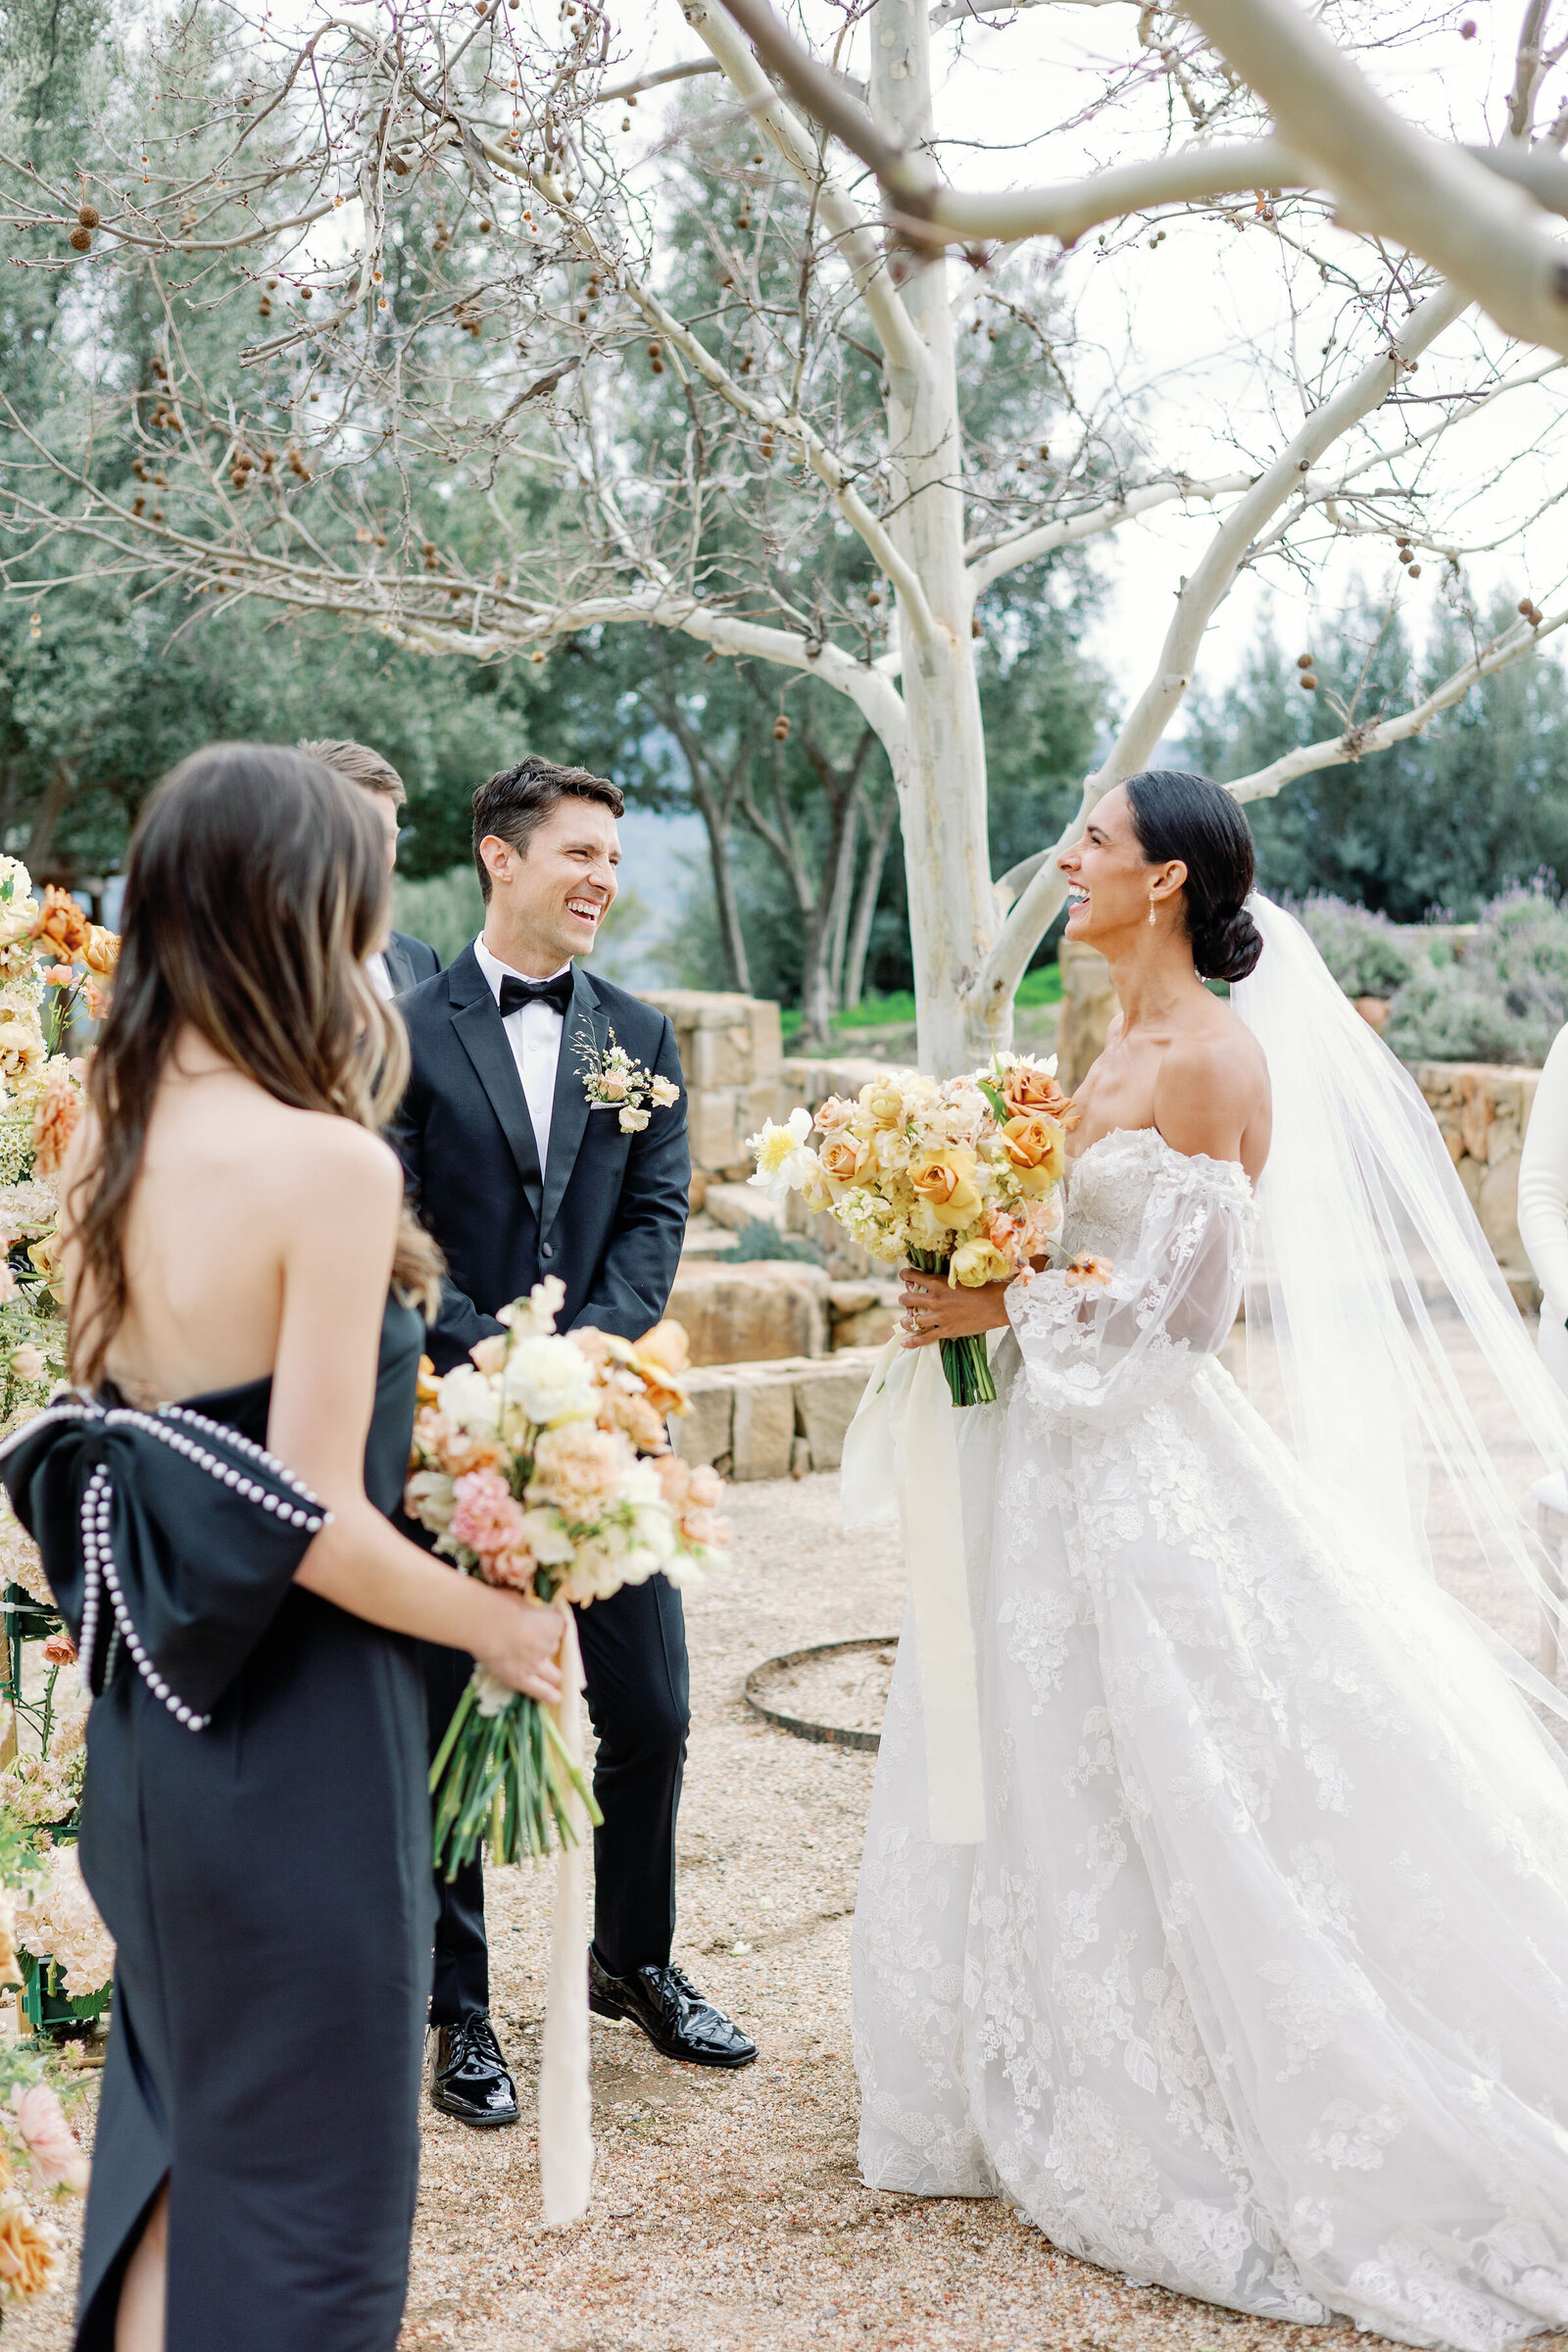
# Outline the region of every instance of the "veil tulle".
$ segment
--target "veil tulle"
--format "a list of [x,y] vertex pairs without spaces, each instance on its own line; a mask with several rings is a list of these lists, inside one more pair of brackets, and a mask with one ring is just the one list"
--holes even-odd
[[[1553,1628],[1565,1615],[1529,1514],[1531,1483],[1568,1464],[1568,1401],[1539,1360],[1432,1114],[1411,1075],[1343,995],[1299,922],[1257,893],[1248,903],[1265,942],[1254,975],[1233,986],[1231,1004],[1264,1049],[1273,1088],[1273,1145],[1257,1190],[1258,1243],[1247,1293],[1248,1371],[1253,1401],[1284,1427],[1326,1510],[1381,1576],[1433,1575],[1436,1553],[1446,1554],[1450,1592],[1485,1574],[1494,1591],[1500,1573],[1521,1581]],[[1485,1626],[1480,1628],[1517,1681],[1568,1721],[1568,1698]]]

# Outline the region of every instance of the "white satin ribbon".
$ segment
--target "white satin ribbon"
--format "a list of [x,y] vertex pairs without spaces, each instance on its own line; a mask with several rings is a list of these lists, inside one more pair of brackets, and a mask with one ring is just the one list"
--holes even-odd
[[[538,2154],[545,2225],[564,2228],[583,2216],[589,2205],[594,2160],[589,2064],[589,2023],[585,1924],[588,1821],[581,1799],[573,1789],[567,1795],[567,1810],[577,1834],[576,1843],[563,1843],[557,1857],[550,1970],[537,2094]],[[565,1627],[560,1657],[564,1695],[551,1712],[569,1757],[580,1769],[583,1755],[582,1699],[584,1678],[572,1610],[563,1606]]]
[[908,1350],[894,1337],[881,1353],[845,1439],[841,1474],[842,1522],[847,1530],[898,1516],[908,1569],[925,1735],[929,1837],[937,1844],[976,1843],[984,1839],[984,1799],[973,1634],[969,1610],[954,1407],[936,1345]]

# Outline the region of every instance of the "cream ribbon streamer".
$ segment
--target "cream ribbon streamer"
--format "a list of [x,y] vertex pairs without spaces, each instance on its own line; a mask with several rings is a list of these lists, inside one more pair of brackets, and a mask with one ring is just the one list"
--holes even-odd
[[908,1350],[894,1337],[880,1355],[846,1437],[841,1470],[841,1511],[846,1530],[899,1517],[909,1577],[925,1736],[929,1837],[936,1844],[975,1843],[984,1838],[984,1802],[974,1647],[968,1598],[954,1406],[936,1346]]
[[[566,1806],[577,1835],[575,1843],[563,1843],[557,1859],[550,1970],[537,2094],[538,2151],[545,2225],[564,2228],[583,2216],[589,2204],[594,2159],[589,2064],[589,2027],[585,1921],[588,1822],[581,1798],[571,1790]],[[560,1656],[564,1695],[551,1712],[570,1759],[580,1768],[583,1754],[582,1698],[584,1680],[572,1609],[562,1605],[565,1626]]]

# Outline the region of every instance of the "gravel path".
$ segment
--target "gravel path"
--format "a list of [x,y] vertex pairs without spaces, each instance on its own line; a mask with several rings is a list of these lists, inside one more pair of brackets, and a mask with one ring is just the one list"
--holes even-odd
[[[750,1718],[740,1698],[744,1675],[761,1659],[813,1642],[894,1633],[902,1617],[903,1570],[891,1536],[846,1540],[838,1530],[836,1477],[736,1488],[727,1501],[737,1540],[728,1568],[687,1595],[694,1668],[694,1727],[681,1821],[679,1961],[757,2035],[763,2056],[740,2077],[711,2077],[663,2063],[629,2027],[593,2023],[598,2180],[591,2217],[559,2237],[542,2231],[530,2117],[515,2132],[479,2135],[428,2113],[406,2346],[503,2352],[795,2352],[801,2347],[920,2346],[923,2352],[1277,2352],[1347,2339],[1345,2331],[1275,2327],[1138,2287],[1059,2254],[999,2203],[917,2201],[866,2191],[858,2180],[848,1990],[848,1930],[874,1758],[786,1737]],[[497,2024],[528,2099],[543,1997],[549,1886],[542,1878],[495,1872],[489,1886]],[[66,2300],[7,2319],[7,2352],[64,2352],[69,2335]]]

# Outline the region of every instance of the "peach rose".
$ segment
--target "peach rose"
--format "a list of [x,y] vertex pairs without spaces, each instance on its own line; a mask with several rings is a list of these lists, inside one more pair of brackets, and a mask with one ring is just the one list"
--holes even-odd
[[903,1090],[893,1078],[882,1078],[869,1081],[860,1089],[859,1104],[878,1126],[891,1128],[904,1125],[906,1113]]
[[1017,1115],[1009,1119],[1000,1133],[1001,1150],[1026,1193],[1040,1194],[1061,1178],[1065,1167],[1064,1137],[1060,1125],[1040,1115]]
[[857,1114],[858,1104],[832,1095],[818,1106],[814,1115],[814,1125],[826,1137],[848,1126]]
[[1019,1063],[1006,1071],[1002,1078],[1002,1091],[1009,1112],[1015,1116],[1049,1115],[1059,1119],[1069,1105],[1069,1100],[1054,1078],[1041,1069]]
[[37,2294],[47,2285],[54,2259],[54,2251],[49,2239],[20,2199],[8,2196],[0,2206],[0,2296],[22,2299]]
[[968,1222],[981,1206],[981,1192],[975,1180],[977,1165],[975,1154],[967,1149],[956,1147],[923,1154],[910,1163],[908,1180],[918,1199],[943,1226],[956,1228]]
[[829,1134],[819,1152],[819,1165],[824,1176],[833,1184],[850,1185],[861,1173],[870,1154],[870,1147],[866,1139],[847,1129]]

